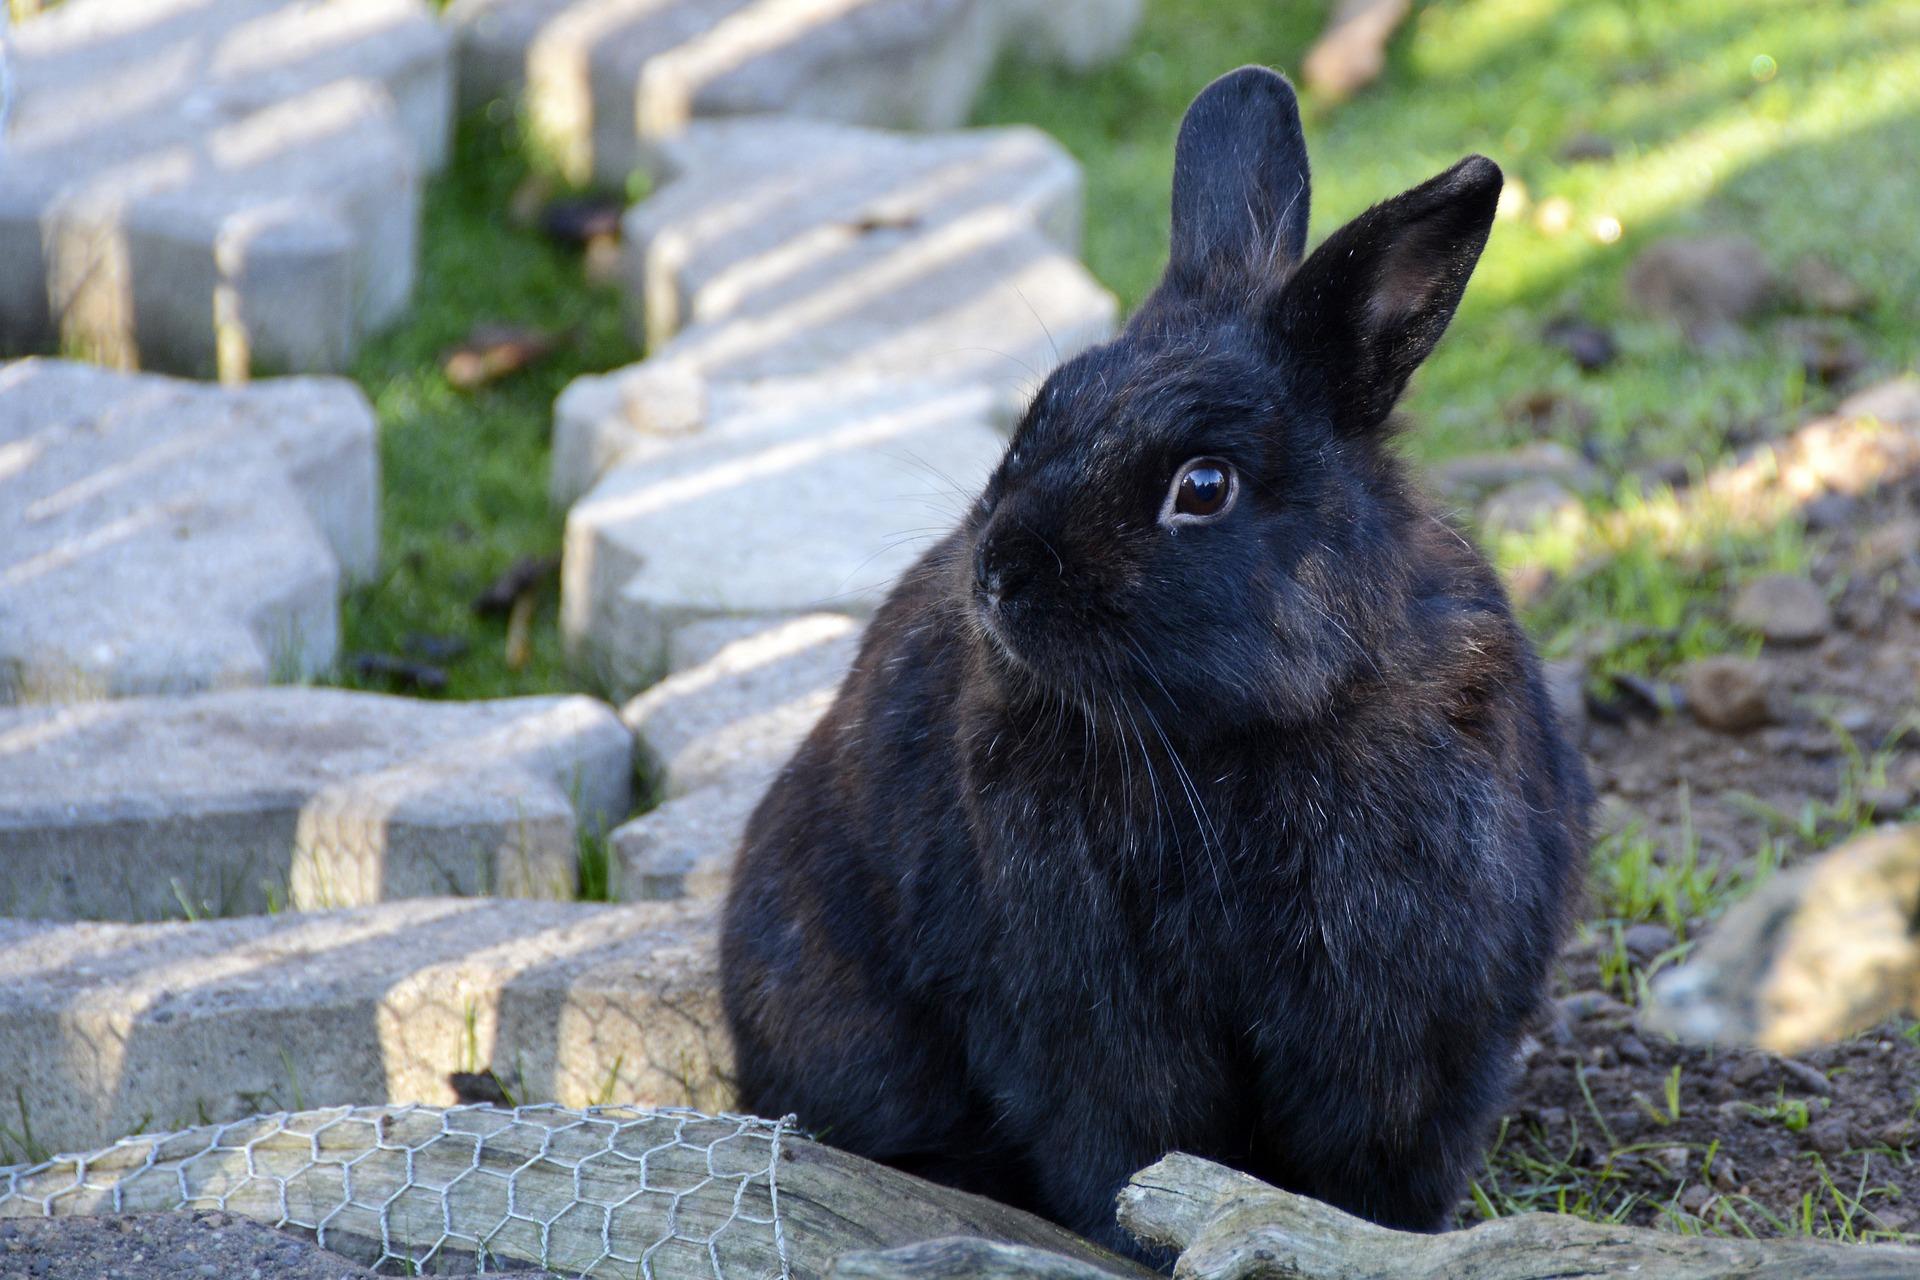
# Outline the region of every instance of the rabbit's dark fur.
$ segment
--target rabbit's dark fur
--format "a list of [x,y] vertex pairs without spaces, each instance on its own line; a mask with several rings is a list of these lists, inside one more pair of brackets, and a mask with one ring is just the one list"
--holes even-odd
[[[1388,411],[1451,317],[1491,227],[1501,174],[1479,156],[1360,216],[1305,260],[1308,167],[1292,88],[1273,72],[1247,67],[1211,85],[1190,108],[1177,145],[1172,256],[1164,281],[1116,341],[1071,360],[1049,377],[977,505],[901,582],[874,621],[840,696],[754,813],[725,914],[722,967],[742,1105],[766,1115],[792,1113],[829,1143],[1029,1208],[1118,1248],[1113,1197],[1128,1175],[1172,1149],[1199,1153],[1395,1227],[1443,1226],[1487,1137],[1566,922],[1584,842],[1588,792],[1579,758],[1558,732],[1535,660],[1486,561],[1411,489],[1389,445]],[[1211,522],[1163,522],[1170,482],[1197,455],[1230,461],[1240,478],[1233,506]]]

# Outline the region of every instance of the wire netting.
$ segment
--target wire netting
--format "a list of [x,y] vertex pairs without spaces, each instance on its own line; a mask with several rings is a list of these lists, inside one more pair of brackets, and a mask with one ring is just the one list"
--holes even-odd
[[216,1208],[308,1235],[323,1246],[385,1271],[408,1274],[478,1272],[531,1263],[568,1276],[733,1280],[793,1277],[780,1213],[777,1171],[789,1122],[673,1109],[516,1107],[349,1106],[269,1115],[171,1133],[127,1138],[97,1152],[0,1170],[0,1218]]

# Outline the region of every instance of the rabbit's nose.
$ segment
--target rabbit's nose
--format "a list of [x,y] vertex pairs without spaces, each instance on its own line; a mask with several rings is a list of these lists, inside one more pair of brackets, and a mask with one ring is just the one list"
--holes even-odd
[[998,604],[1004,588],[1004,577],[1001,569],[989,554],[987,546],[983,545],[976,550],[974,564],[976,589],[992,604]]

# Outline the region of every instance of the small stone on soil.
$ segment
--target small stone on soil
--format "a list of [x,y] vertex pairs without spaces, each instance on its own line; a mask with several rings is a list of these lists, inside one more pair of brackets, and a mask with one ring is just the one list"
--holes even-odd
[[1727,732],[1741,732],[1763,726],[1771,719],[1769,692],[1770,674],[1765,662],[1735,655],[1716,655],[1694,661],[1685,668],[1683,678],[1688,704],[1695,718],[1708,727]]
[[1565,318],[1549,323],[1543,335],[1548,342],[1565,350],[1583,372],[1597,372],[1606,368],[1615,360],[1617,353],[1615,341],[1608,330],[1576,318]]
[[1828,1116],[1812,1124],[1805,1130],[1804,1137],[1808,1148],[1827,1156],[1842,1155],[1849,1147],[1849,1127],[1844,1117]]
[[1849,527],[1857,518],[1862,505],[1858,498],[1844,492],[1831,492],[1812,499],[1801,508],[1801,518],[1807,529],[1814,532],[1829,532]]
[[1757,244],[1740,234],[1665,238],[1644,249],[1625,274],[1627,296],[1640,310],[1678,322],[1696,343],[1709,344],[1725,340],[1725,332],[1754,318],[1769,302],[1776,288],[1773,275]]
[[1810,579],[1796,575],[1772,574],[1753,580],[1740,589],[1732,605],[1730,616],[1737,625],[1758,633],[1770,642],[1785,644],[1809,643],[1828,634],[1834,625],[1831,610],[1823,591]]
[[1654,958],[1674,945],[1675,939],[1673,931],[1665,926],[1653,923],[1641,923],[1628,928],[1623,935],[1623,940],[1630,954],[1638,961],[1645,962]]
[[1869,293],[1851,278],[1821,259],[1806,257],[1797,261],[1791,270],[1789,282],[1795,302],[1805,310],[1838,314],[1851,314],[1866,310],[1873,304]]
[[1480,527],[1488,533],[1525,533],[1539,526],[1555,522],[1565,514],[1579,510],[1579,501],[1565,486],[1553,479],[1537,478],[1517,482],[1500,489],[1483,504],[1479,513]]

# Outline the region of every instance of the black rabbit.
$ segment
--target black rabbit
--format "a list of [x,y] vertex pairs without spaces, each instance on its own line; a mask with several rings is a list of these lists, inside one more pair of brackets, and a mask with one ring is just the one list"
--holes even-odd
[[1448,323],[1489,234],[1502,176],[1478,156],[1355,218],[1307,258],[1308,167],[1294,93],[1279,74],[1245,67],[1200,93],[1177,139],[1170,266],[1120,338],[1067,362],[1047,380],[976,506],[902,581],[875,619],[837,700],[753,814],[725,913],[722,965],[742,1105],[766,1115],[794,1113],[828,1143],[1031,1209],[1119,1249],[1113,1198],[1129,1174],[1173,1149],[1204,1155],[1394,1227],[1443,1228],[1478,1158],[1571,911],[1590,797],[1580,761],[1556,728],[1536,661],[1484,559],[1410,487],[1390,444],[1389,410]]

